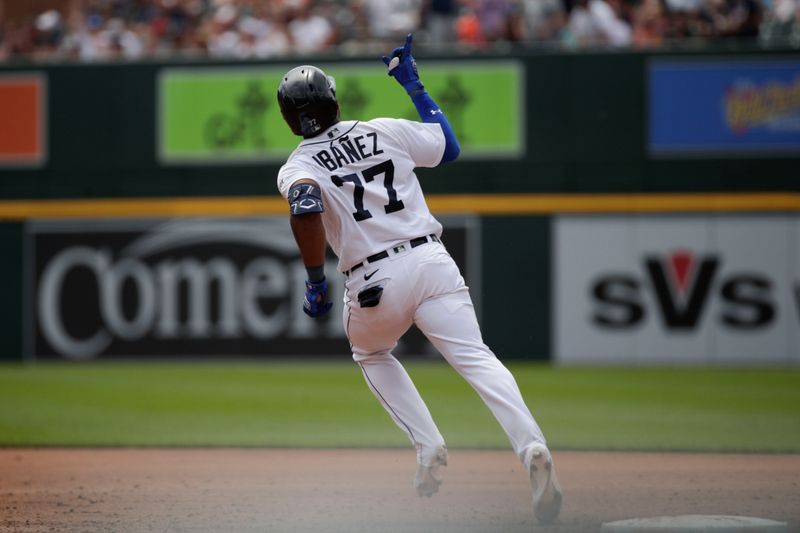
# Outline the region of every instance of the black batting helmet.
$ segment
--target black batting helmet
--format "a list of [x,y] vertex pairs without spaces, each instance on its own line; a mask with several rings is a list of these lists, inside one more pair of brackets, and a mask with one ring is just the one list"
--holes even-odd
[[305,65],[294,68],[286,73],[279,84],[277,96],[282,115],[294,134],[306,137],[312,137],[339,121],[339,107],[336,97],[335,80],[316,67]]

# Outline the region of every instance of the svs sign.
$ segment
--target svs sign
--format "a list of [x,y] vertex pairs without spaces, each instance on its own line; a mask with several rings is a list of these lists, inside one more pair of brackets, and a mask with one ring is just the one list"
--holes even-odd
[[[691,251],[681,250],[665,255],[647,255],[642,258],[641,276],[619,273],[601,276],[592,286],[591,292],[596,304],[593,321],[598,327],[623,330],[637,326],[645,319],[648,311],[643,303],[641,291],[650,289],[653,293],[656,308],[652,310],[663,322],[665,329],[675,331],[692,330],[697,328],[710,299],[718,298],[722,301],[720,315],[715,318],[721,326],[743,330],[763,328],[775,319],[776,310],[772,294],[775,285],[768,277],[756,273],[740,272],[724,276],[722,269],[722,258],[718,255],[695,256]],[[712,294],[712,286],[717,286],[717,292]]]
[[800,362],[800,242],[800,218],[782,216],[652,217],[558,217],[554,223],[554,351],[558,360],[570,362],[739,363]]

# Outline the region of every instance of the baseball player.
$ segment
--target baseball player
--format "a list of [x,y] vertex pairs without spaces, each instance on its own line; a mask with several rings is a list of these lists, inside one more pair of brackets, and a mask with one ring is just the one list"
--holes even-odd
[[409,34],[403,47],[396,48],[384,61],[390,75],[407,91],[423,122],[383,118],[366,121],[340,121],[335,81],[315,66],[300,66],[287,72],[278,87],[278,99],[282,115],[294,134],[304,137],[278,173],[278,189],[289,202],[291,226],[307,271],[304,312],[311,317],[321,317],[331,309],[324,269],[326,240],[339,259],[338,268],[345,276],[343,323],[355,359],[371,391],[416,448],[418,463],[413,485],[420,496],[432,496],[442,483],[437,469],[447,464],[446,444],[410,377],[391,351],[414,322],[454,369],[475,389],[507,434],[515,452],[528,470],[533,490],[533,511],[541,522],[550,522],[559,514],[562,497],[553,462],[542,432],[525,404],[513,376],[483,342],[467,286],[440,238],[443,226],[429,213],[414,167],[435,167],[458,158],[460,148],[448,120],[425,90],[411,52],[412,38]]

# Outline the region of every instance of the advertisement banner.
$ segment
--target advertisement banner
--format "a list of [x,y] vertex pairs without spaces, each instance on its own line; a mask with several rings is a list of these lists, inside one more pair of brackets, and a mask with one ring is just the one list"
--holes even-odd
[[0,74],[0,166],[41,166],[47,159],[46,141],[47,137],[46,130],[47,121],[46,104],[46,76],[41,73],[20,73]]
[[681,60],[657,59],[648,64],[649,130],[649,150],[652,155],[712,155],[795,154],[800,150],[800,60]]
[[800,217],[785,216],[559,216],[553,222],[554,329],[553,333],[555,360],[566,363],[699,364],[800,364]]
[[[344,277],[336,271],[336,258],[329,256],[326,267],[334,308],[324,319],[311,319],[302,312],[305,271],[286,216],[251,219],[92,220],[34,221],[27,224],[27,286],[28,353],[37,358],[62,358],[78,360],[124,356],[143,358],[166,356],[185,357],[218,356],[349,355],[349,347],[341,320]],[[474,217],[450,217],[442,221],[446,228],[442,239],[468,279],[478,275],[471,249],[477,223]],[[422,354],[429,350],[423,336],[417,332],[405,336],[397,353]]]
[[[276,98],[278,84],[287,67],[251,67],[187,68],[166,68],[159,74],[158,144],[159,161],[166,164],[246,163],[284,160],[301,140],[292,134],[282,119]],[[423,73],[426,88],[448,116],[462,147],[462,157],[520,157],[524,146],[524,72],[521,63],[500,61],[447,63],[426,62]],[[367,120],[380,117],[420,120],[414,106],[401,87],[387,76],[384,67],[364,64],[324,64],[319,66],[335,78],[343,120]]]

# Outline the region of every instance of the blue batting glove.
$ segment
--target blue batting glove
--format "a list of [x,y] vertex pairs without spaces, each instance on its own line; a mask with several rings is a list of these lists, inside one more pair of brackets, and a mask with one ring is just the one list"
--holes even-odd
[[324,316],[331,309],[332,304],[328,299],[328,285],[326,279],[324,278],[318,282],[305,281],[306,288],[303,305],[303,310],[309,317],[316,318]]
[[417,90],[422,90],[424,86],[420,80],[415,59],[411,54],[412,40],[412,34],[408,34],[404,46],[396,48],[392,51],[391,57],[385,56],[381,57],[388,68],[388,75],[394,77],[403,87],[407,93]]

